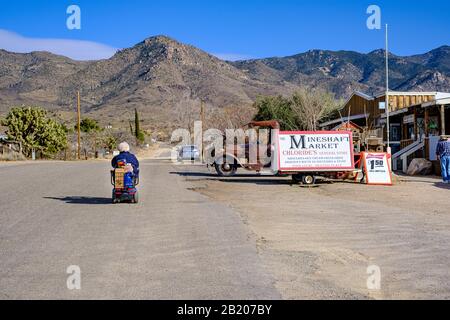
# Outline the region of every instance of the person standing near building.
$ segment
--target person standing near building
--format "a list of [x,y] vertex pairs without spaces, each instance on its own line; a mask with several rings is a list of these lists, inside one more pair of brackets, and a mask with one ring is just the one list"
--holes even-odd
[[441,137],[440,142],[439,140],[436,150],[436,154],[439,161],[440,159],[441,165],[441,170],[442,176],[444,183],[450,184],[450,137],[442,136]]

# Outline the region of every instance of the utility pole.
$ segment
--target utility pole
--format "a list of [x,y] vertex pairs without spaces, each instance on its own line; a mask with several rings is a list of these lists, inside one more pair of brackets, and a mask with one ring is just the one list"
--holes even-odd
[[204,123],[205,119],[205,111],[204,102],[202,99],[201,104],[201,106],[200,115],[202,123]]
[[205,110],[204,101],[202,100],[201,99],[200,117],[200,119],[202,123],[201,143],[201,159],[202,163],[204,159],[204,152],[203,135],[203,130],[205,122]]
[[77,142],[78,152],[78,160],[81,160],[81,120],[81,116],[80,97],[80,93],[78,90],[77,95],[77,130],[78,138]]
[[385,52],[386,56],[386,102],[385,109],[386,107],[387,129],[387,151],[390,155],[391,151],[390,144],[390,113],[389,92],[389,57],[388,36],[388,24],[386,24],[386,48]]

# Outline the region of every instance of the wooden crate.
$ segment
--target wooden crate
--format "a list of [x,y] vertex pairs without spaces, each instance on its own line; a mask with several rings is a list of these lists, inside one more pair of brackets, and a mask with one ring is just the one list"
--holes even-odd
[[115,188],[124,188],[124,177],[126,173],[126,170],[121,168],[117,168],[116,170],[115,168]]

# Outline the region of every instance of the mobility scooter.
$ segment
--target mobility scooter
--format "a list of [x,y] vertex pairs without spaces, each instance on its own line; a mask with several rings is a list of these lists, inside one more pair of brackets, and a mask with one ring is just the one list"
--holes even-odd
[[139,194],[136,186],[139,185],[139,176],[138,172],[134,173],[131,166],[122,160],[118,162],[117,166],[118,167],[111,171],[111,183],[114,187],[112,194],[112,200],[113,204],[125,202],[132,203],[139,203]]

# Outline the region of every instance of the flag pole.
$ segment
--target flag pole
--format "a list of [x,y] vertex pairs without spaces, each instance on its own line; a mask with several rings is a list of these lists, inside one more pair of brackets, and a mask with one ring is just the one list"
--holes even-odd
[[81,127],[80,129],[81,123],[81,116],[80,97],[80,93],[78,90],[77,95],[77,157],[79,161],[81,158]]
[[388,31],[388,24],[386,24],[386,48],[385,52],[386,56],[385,61],[386,59],[386,106],[387,128],[387,152],[389,153],[391,152],[390,143],[390,113],[389,92],[389,62]]

